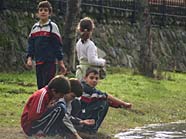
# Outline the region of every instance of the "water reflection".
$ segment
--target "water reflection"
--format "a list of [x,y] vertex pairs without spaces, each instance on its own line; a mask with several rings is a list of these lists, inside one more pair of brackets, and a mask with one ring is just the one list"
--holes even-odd
[[154,124],[139,128],[131,129],[126,132],[120,133],[114,136],[119,139],[186,139],[186,122],[184,121],[180,121],[180,122],[165,124]]

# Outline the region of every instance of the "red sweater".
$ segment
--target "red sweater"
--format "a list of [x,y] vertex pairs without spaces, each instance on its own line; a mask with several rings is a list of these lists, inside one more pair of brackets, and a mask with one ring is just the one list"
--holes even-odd
[[28,136],[29,132],[29,131],[32,125],[33,121],[40,119],[43,114],[47,111],[47,107],[49,103],[52,98],[52,93],[51,95],[48,91],[48,88],[46,87],[43,88],[37,91],[33,94],[31,96],[27,102],[24,108],[21,118],[21,125],[23,129],[23,130]]

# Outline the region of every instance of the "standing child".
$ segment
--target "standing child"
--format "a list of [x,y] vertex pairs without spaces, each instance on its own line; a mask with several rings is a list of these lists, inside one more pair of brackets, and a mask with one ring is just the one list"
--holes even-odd
[[51,4],[47,1],[43,1],[38,4],[37,11],[38,9],[38,11],[37,15],[39,19],[39,21],[33,25],[28,41],[27,60],[27,65],[28,67],[32,67],[32,60],[35,59],[36,63],[36,67],[37,85],[39,90],[41,88],[48,84],[49,81],[55,76],[56,70],[56,58],[58,61],[58,63],[61,69],[61,73],[65,74],[66,70],[65,66],[63,62],[62,45],[61,38],[58,27],[55,23],[50,20],[49,17],[52,13],[52,8]]
[[93,41],[91,40],[90,39],[91,36],[94,28],[94,24],[91,18],[87,17],[86,17],[82,19],[81,19],[78,25],[78,28],[77,28],[80,33],[80,38],[76,44],[76,48],[77,56],[79,63],[78,67],[77,65],[76,77],[80,80],[82,80],[85,75],[87,68],[92,67],[93,67],[98,70],[99,70],[105,66],[106,62],[106,60],[102,58],[99,58],[98,55],[97,48]]
[[95,124],[93,126],[87,125],[84,126],[83,129],[85,131],[96,133],[101,124],[105,117],[107,113],[109,106],[116,108],[125,108],[129,109],[133,106],[131,105],[133,104],[125,102],[117,98],[116,98],[109,94],[103,92],[95,88],[99,80],[99,73],[96,69],[90,68],[88,70],[87,68],[86,74],[84,78],[84,81],[82,81],[83,90],[84,90],[83,94],[81,97],[81,106],[82,112],[80,118],[83,119],[93,119],[95,120]]
[[[49,135],[53,135],[60,134],[61,130],[61,125],[63,125],[62,119],[64,118],[66,111],[66,104],[62,101],[61,100],[65,94],[69,93],[71,88],[70,85],[69,80],[64,77],[65,76],[59,75],[55,77],[48,83],[48,85],[32,94],[25,106],[21,117],[21,125],[25,134],[29,136],[36,135],[43,135],[41,136]],[[57,102],[58,103],[54,103],[52,102]]]

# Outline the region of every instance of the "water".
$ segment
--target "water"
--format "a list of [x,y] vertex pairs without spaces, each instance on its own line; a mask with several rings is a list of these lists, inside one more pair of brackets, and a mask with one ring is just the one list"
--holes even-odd
[[131,129],[126,132],[120,133],[114,136],[119,139],[186,139],[186,122],[184,121],[180,121],[180,122],[165,124],[154,124],[139,128],[140,127],[134,128],[136,129]]

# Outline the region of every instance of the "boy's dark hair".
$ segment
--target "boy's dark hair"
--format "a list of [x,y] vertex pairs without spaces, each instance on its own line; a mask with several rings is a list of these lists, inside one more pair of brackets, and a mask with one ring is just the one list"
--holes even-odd
[[61,93],[66,94],[70,92],[71,88],[71,86],[69,80],[62,75],[58,75],[56,76],[48,83],[48,87],[50,90],[53,89],[57,92],[55,93]]
[[99,76],[99,71],[94,68],[88,68],[86,71],[85,77],[86,77],[91,73],[98,74]]
[[37,5],[37,10],[40,8],[48,8],[49,9],[49,13],[52,13],[52,6],[50,2],[46,0],[44,1],[39,2],[38,7]]
[[72,92],[77,96],[75,97],[80,97],[82,95],[83,89],[81,84],[79,80],[74,78],[70,78],[72,79],[69,79],[71,86],[71,92]]

